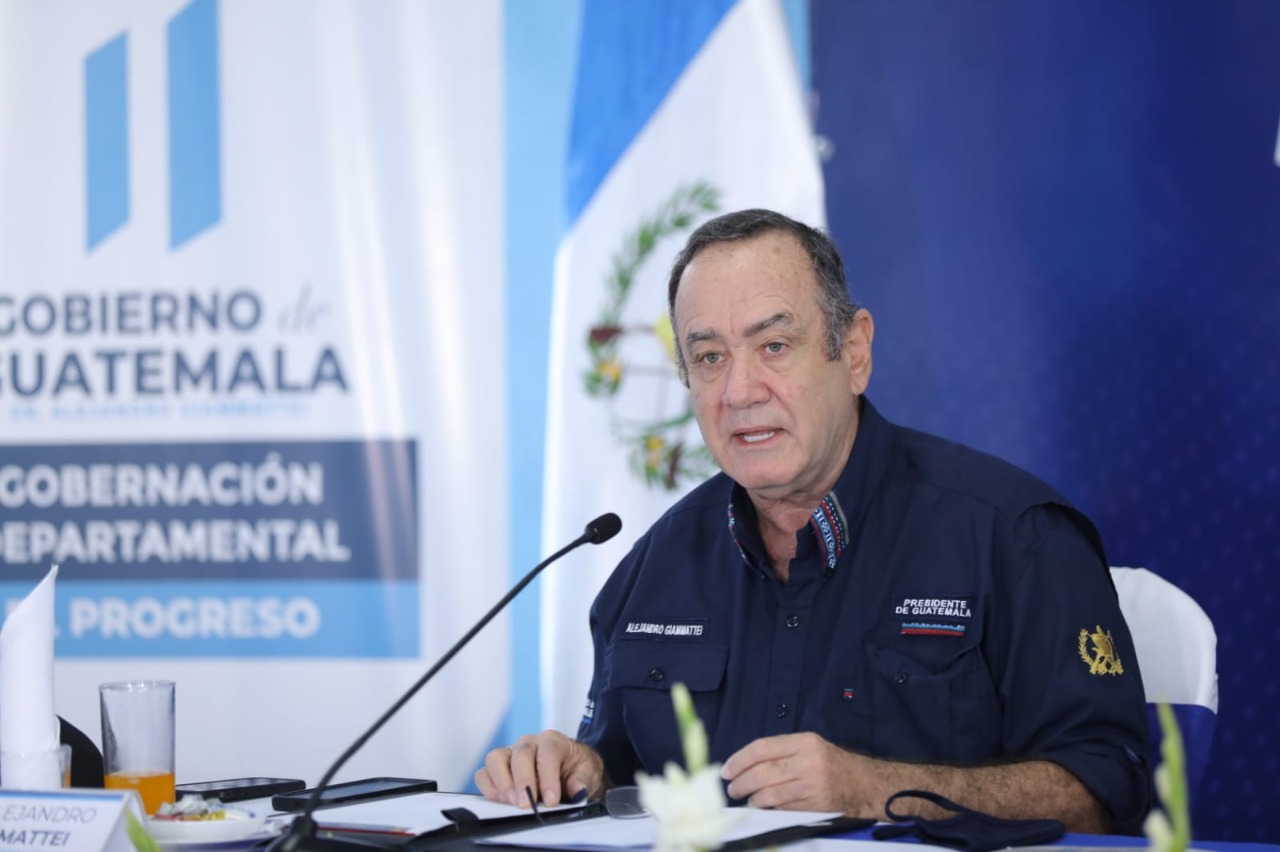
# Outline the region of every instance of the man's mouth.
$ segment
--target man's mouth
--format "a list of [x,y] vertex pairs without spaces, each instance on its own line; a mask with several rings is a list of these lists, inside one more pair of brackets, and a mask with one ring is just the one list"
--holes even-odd
[[776,434],[775,430],[764,431],[745,433],[741,433],[737,436],[745,442],[749,444],[755,444],[767,440]]

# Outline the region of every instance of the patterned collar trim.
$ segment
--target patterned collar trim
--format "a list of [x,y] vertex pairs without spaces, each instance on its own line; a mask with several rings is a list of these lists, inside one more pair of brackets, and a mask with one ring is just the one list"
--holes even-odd
[[834,490],[828,494],[814,511],[809,522],[816,534],[825,559],[828,571],[833,571],[839,559],[849,544],[849,536],[847,520]]
[[727,515],[728,527],[732,537],[745,563],[749,566],[753,565],[752,559],[750,558],[749,553],[738,533],[732,498],[730,500],[727,507]]
[[[827,495],[811,515],[809,526],[813,529],[824,559],[828,572],[834,571],[836,564],[849,545],[849,531],[846,516],[834,491]],[[728,527],[735,543],[745,563],[750,566],[754,564],[747,547],[739,534],[732,499],[727,507],[727,519]]]

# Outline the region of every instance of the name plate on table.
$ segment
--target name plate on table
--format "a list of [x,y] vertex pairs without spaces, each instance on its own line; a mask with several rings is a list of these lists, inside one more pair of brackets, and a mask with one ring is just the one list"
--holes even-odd
[[131,809],[141,822],[141,805],[134,791],[104,791],[71,789],[58,791],[0,790],[0,850],[55,849],[65,852],[130,852],[134,847],[128,835],[127,809]]

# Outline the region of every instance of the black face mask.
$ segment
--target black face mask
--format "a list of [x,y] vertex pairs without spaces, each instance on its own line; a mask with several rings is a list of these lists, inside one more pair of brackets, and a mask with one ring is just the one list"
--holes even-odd
[[[1047,819],[1012,820],[999,818],[961,806],[939,795],[927,791],[907,790],[896,793],[886,801],[885,813],[899,824],[882,825],[873,830],[872,835],[877,840],[893,839],[911,835],[924,842],[975,852],[987,852],[1008,847],[1051,843],[1065,834],[1065,826],[1057,820]],[[905,796],[922,799],[953,812],[955,816],[937,820],[920,819],[913,816],[895,814],[891,807],[894,801]]]

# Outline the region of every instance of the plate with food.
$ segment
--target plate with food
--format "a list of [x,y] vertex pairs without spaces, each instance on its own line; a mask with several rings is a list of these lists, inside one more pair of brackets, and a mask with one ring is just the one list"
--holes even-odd
[[158,813],[147,820],[147,832],[163,846],[197,844],[217,844],[248,839],[256,836],[266,836],[264,815],[240,808],[226,807],[219,801],[186,796],[176,804],[164,804]]

